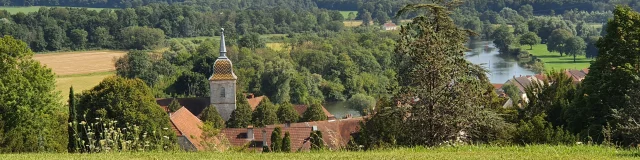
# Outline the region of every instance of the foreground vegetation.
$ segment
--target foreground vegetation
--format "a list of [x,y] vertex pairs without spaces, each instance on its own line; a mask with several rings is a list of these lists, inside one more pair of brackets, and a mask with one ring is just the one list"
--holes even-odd
[[513,147],[479,146],[444,147],[430,148],[405,148],[360,152],[335,151],[337,152],[325,151],[298,153],[265,153],[261,154],[234,152],[227,152],[221,153],[215,152],[174,152],[120,153],[78,154],[61,154],[43,153],[21,154],[9,154],[3,155],[1,159],[11,159],[15,160],[20,159],[186,159],[264,159],[506,159],[614,159],[631,159],[638,158],[639,155],[637,150],[622,150],[613,148],[594,146],[556,146],[537,145],[524,147],[518,146]]
[[[36,12],[41,8],[43,7],[48,8],[50,7],[44,6],[36,6],[22,7],[4,6],[0,6],[0,10],[5,10],[12,14],[15,14],[19,12],[27,13]],[[103,8],[87,8],[85,9],[99,11],[105,9]],[[77,7],[80,8],[85,8],[83,7]]]

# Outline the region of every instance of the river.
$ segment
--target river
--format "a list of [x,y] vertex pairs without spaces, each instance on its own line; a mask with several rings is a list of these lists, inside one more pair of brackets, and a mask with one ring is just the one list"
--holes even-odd
[[[465,58],[469,61],[475,64],[479,64],[489,71],[488,76],[491,83],[497,83],[502,84],[514,76],[527,75],[534,75],[534,72],[520,66],[515,59],[510,59],[499,56],[499,51],[491,41],[474,41],[476,42],[471,42],[467,45],[471,50],[466,53]],[[347,102],[331,102],[323,104],[325,108],[338,119],[342,119],[347,114],[351,114],[355,117],[359,117],[361,115],[355,110],[347,108]]]
[[469,52],[466,52],[465,58],[469,61],[475,64],[479,64],[489,71],[488,76],[491,83],[497,83],[501,84],[505,82],[509,79],[513,78],[513,76],[528,75],[532,75],[537,74],[530,70],[519,65],[515,59],[510,59],[499,56],[499,49],[495,48],[494,44],[490,41],[474,41],[476,42],[471,42],[467,45],[470,50]]

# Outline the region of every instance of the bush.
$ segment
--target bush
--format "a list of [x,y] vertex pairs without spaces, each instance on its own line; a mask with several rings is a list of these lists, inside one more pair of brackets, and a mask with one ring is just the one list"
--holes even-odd
[[516,133],[514,137],[514,143],[525,145],[532,144],[552,144],[557,145],[561,144],[570,145],[576,143],[576,136],[567,131],[562,127],[555,127],[549,122],[544,119],[547,116],[544,114],[535,116],[532,120],[526,121],[520,121],[516,130]]

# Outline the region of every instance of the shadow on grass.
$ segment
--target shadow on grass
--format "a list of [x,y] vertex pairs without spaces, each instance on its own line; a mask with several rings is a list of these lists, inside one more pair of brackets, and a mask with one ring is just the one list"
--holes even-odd
[[540,55],[535,57],[539,58],[557,58],[561,56],[558,55]]
[[590,60],[578,60],[574,63],[572,59],[571,61],[546,61],[543,63],[555,63],[560,64],[558,63],[572,64],[578,64],[585,63],[587,64],[591,62]]

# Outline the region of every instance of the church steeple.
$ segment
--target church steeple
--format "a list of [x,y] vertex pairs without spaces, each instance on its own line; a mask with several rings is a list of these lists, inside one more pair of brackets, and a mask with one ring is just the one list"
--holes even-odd
[[227,58],[226,55],[226,51],[227,53],[226,49],[225,40],[224,32],[224,28],[221,28],[220,45],[220,56],[218,57],[223,58]]

